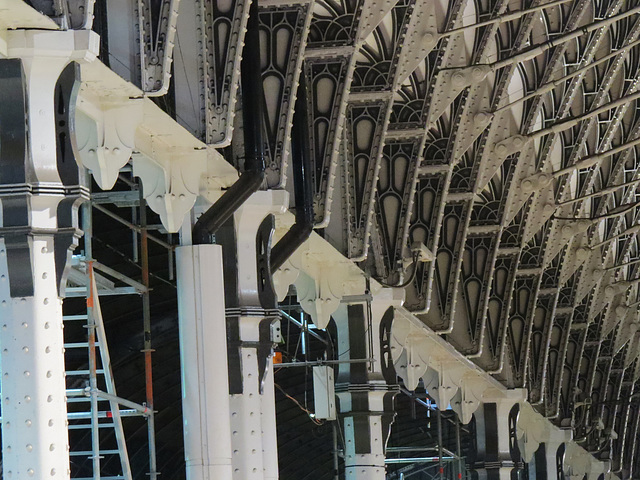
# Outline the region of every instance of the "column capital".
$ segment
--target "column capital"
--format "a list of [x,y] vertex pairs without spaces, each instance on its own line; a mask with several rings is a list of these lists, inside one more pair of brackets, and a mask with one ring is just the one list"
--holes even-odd
[[12,58],[20,58],[27,59],[39,57],[60,58],[66,63],[70,61],[91,62],[96,59],[99,52],[100,36],[91,30],[9,30],[7,34],[7,57]]

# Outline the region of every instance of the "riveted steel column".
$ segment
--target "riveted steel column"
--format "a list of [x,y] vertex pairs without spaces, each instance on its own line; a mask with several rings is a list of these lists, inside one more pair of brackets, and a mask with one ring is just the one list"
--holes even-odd
[[[393,400],[398,388],[394,383],[387,383],[381,367],[380,328],[380,318],[373,314],[368,304],[364,303],[341,304],[334,316],[338,332],[338,348],[339,360],[349,360],[350,363],[340,363],[336,385],[336,391],[339,402],[339,414],[343,423],[345,443],[345,479],[350,480],[385,480],[385,448],[394,414]],[[386,315],[393,315],[393,309],[389,308]]]
[[277,428],[275,412],[276,411],[275,394],[274,371],[270,356],[269,363],[263,384],[263,391],[260,397],[261,403],[261,414],[263,462],[264,480],[278,480],[278,474],[277,434]]
[[485,393],[485,401],[475,413],[477,453],[474,469],[478,473],[478,478],[490,480],[510,480],[515,469],[522,469],[524,465],[520,455],[516,435],[516,428],[519,404],[526,400],[526,391],[522,389],[517,389],[504,392],[496,392],[495,396]]
[[70,474],[63,345],[62,304],[70,255],[81,233],[77,219],[79,206],[87,196],[73,152],[73,125],[76,96],[79,88],[79,65],[72,61],[90,61],[96,57],[98,43],[97,35],[89,31],[58,31],[16,30],[7,33],[8,59],[0,60],[0,201],[2,207],[0,231],[0,340],[2,351],[2,440],[3,479],[68,479]]
[[282,213],[282,206],[287,204],[288,198],[284,192],[256,192],[216,234],[216,241],[223,245],[224,257],[229,376],[230,410],[233,475],[233,480],[277,480],[278,474],[274,382],[271,360],[274,344],[279,341],[279,316],[275,294],[272,284],[270,264],[271,250],[271,239],[275,226],[274,213]]
[[[234,480],[265,479],[264,471],[262,409],[262,397],[266,392],[260,392],[259,354],[255,346],[260,342],[259,325],[263,317],[254,317],[244,316],[237,318],[240,335],[240,341],[242,345],[238,348],[240,357],[242,391],[233,393],[230,397],[230,411],[232,435]],[[234,319],[229,317],[228,321],[233,325]],[[268,415],[268,411],[263,414]]]
[[[5,237],[1,243],[0,258],[2,275],[1,310],[2,331],[0,337],[2,348],[3,476],[8,479],[47,478],[69,478],[69,463],[65,389],[61,301],[58,296],[55,280],[54,236],[39,236],[29,238],[18,246],[14,244]],[[33,279],[32,292],[16,292],[12,284],[19,275],[14,272],[15,255],[24,255],[26,274]]]

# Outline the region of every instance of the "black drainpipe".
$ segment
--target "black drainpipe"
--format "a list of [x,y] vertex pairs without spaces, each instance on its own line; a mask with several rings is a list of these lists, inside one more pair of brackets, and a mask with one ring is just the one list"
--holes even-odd
[[307,112],[307,92],[303,73],[302,72],[298,92],[293,119],[292,146],[292,158],[294,191],[296,212],[295,213],[295,223],[285,235],[273,246],[270,259],[271,263],[271,271],[275,272],[312,234],[314,223],[312,170],[308,135]]
[[216,203],[200,216],[193,229],[192,236],[192,244],[203,244],[212,242],[212,236],[254,192],[259,189],[265,177],[265,153],[263,137],[263,111],[264,97],[263,84],[261,80],[260,43],[258,0],[251,2],[241,66],[242,102],[243,113],[244,145],[245,158],[244,170],[239,179],[220,197]]

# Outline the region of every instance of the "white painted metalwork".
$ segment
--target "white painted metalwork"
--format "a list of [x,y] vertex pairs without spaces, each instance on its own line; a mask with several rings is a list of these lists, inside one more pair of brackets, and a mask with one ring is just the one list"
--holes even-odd
[[[260,4],[263,35],[273,40],[275,60],[262,69],[267,92],[270,158],[266,183],[273,188],[286,187],[290,124],[299,75],[304,75],[312,93],[309,102],[317,227],[326,228],[323,239],[315,233],[273,276],[280,297],[294,284],[301,305],[320,329],[337,319],[340,341],[349,341],[347,304],[393,304],[395,312],[389,342],[391,361],[409,390],[422,381],[439,405],[451,405],[463,422],[486,422],[496,404],[497,441],[501,462],[497,476],[510,477],[508,416],[517,404],[521,414],[514,426],[527,462],[544,442],[548,478],[557,478],[559,468],[571,476],[594,478],[612,468],[572,442],[564,429],[596,433],[612,454],[637,456],[626,444],[635,438],[639,422],[629,422],[630,407],[610,407],[607,428],[596,428],[604,415],[578,397],[612,395],[611,403],[638,389],[638,287],[637,148],[640,129],[633,106],[639,99],[636,64],[640,8],[633,2],[554,1],[515,10],[507,3],[383,1],[333,2],[319,0],[294,2],[269,1]],[[189,3],[176,23],[177,2],[161,2],[160,25],[141,25],[139,46],[125,33],[136,30],[122,14],[133,2],[110,0],[109,5],[124,7],[108,21],[113,56],[123,63],[111,67],[138,86],[126,82],[98,60],[82,65],[83,84],[78,105],[79,161],[91,169],[100,186],[111,188],[120,167],[132,158],[133,172],[143,180],[144,196],[169,232],[176,232],[200,195],[212,202],[238,175],[214,147],[230,145],[234,125],[242,45],[249,1]],[[272,372],[268,370],[261,389],[256,345],[265,311],[253,317],[241,308],[258,308],[256,230],[267,213],[276,213],[276,237],[282,236],[293,222],[285,194],[260,192],[236,214],[237,264],[240,281],[238,320],[243,393],[228,396],[222,269],[219,246],[184,247],[180,268],[182,321],[195,325],[182,347],[183,381],[193,395],[184,399],[190,478],[278,478]],[[30,135],[37,162],[52,162],[51,73],[72,58],[90,60],[96,38],[83,31],[58,32],[58,24],[15,0],[0,0],[0,27],[0,57],[23,57],[28,78]],[[346,448],[348,478],[384,478],[384,443],[379,431],[382,378],[368,379],[373,449],[364,455]],[[177,29],[176,101],[183,128],[143,95],[145,91],[166,91],[175,25]],[[298,13],[287,42],[277,43],[278,31],[266,19],[280,9]],[[201,411],[213,401],[224,433],[212,439],[200,426]],[[14,348],[31,347],[19,326],[8,324],[0,339]],[[3,422],[5,469],[17,465],[12,428]],[[6,297],[13,315],[42,315],[43,306]],[[55,68],[32,53],[62,37]],[[221,348],[209,352],[195,332],[213,328]],[[343,415],[356,388],[346,379],[339,392]],[[198,313],[216,299],[216,325],[207,325]],[[574,409],[589,409],[592,425],[574,425]],[[374,337],[366,357],[381,361],[380,338]],[[53,203],[34,204],[34,220],[42,221]],[[34,267],[50,266],[50,256],[33,251]],[[2,359],[2,373],[15,374],[14,356]],[[149,40],[158,31],[166,32],[166,44],[154,45]],[[198,270],[197,251],[211,264],[211,271]],[[624,415],[623,432],[612,432],[615,415]],[[4,382],[3,396],[15,397],[16,384]],[[355,445],[355,425],[346,419],[345,432]],[[149,5],[135,1],[142,19],[149,18]],[[214,300],[201,293],[210,282],[217,288]],[[598,362],[606,362],[608,374],[595,378]],[[418,264],[413,246],[433,262]],[[191,365],[204,365],[195,378],[189,375]],[[560,467],[554,453],[567,448]],[[579,440],[594,452],[600,443]],[[625,456],[616,472],[634,463]],[[219,461],[207,457],[215,443]],[[197,354],[216,356],[204,362]]]
[[178,292],[180,315],[181,372],[183,385],[183,418],[185,438],[185,454],[188,480],[231,480],[231,435],[229,415],[226,332],[224,309],[224,285],[222,275],[222,250],[220,246],[210,245],[184,246],[177,249]]

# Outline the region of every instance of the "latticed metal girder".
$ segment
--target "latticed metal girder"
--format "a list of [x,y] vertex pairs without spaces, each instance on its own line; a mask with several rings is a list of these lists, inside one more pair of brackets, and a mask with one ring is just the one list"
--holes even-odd
[[[316,225],[333,246],[315,236],[274,275],[280,294],[295,282],[301,304],[324,327],[345,296],[363,295],[363,274],[374,278],[374,298],[388,286],[404,292],[404,308],[394,296],[397,315],[389,334],[389,354],[406,385],[412,388],[421,380],[441,402],[451,402],[466,421],[482,403],[501,405],[510,398],[501,387],[525,388],[528,403],[557,426],[572,430],[578,443],[601,460],[610,460],[613,473],[631,478],[640,471],[640,452],[636,452],[638,405],[634,401],[640,378],[638,199],[640,127],[637,104],[640,97],[640,5],[632,0],[556,0],[551,2],[375,0],[260,0],[262,81],[265,88],[266,188],[292,189],[288,177],[293,111],[300,78],[305,78]],[[119,168],[133,156],[134,173],[142,178],[145,197],[169,230],[176,231],[199,195],[210,200],[235,180],[236,172],[215,149],[228,146],[236,158],[244,154],[233,132],[243,127],[239,118],[240,64],[250,0],[181,2],[166,2],[131,1],[138,42],[118,37],[118,30],[108,27],[112,64],[119,62],[134,85],[124,82],[98,61],[85,65],[77,117],[78,161],[90,169],[101,186],[111,188]],[[56,24],[15,0],[0,0],[16,9],[0,18],[0,57],[10,56],[8,28],[88,28],[92,2],[72,2],[67,13],[58,2],[35,2]],[[176,40],[174,99],[177,118],[196,139],[142,96],[166,94]],[[569,442],[564,455],[572,475],[599,471]],[[527,457],[544,437],[549,444],[565,443],[558,435],[524,428]],[[292,222],[289,215],[282,215],[276,235],[280,236]],[[462,368],[452,358],[465,356],[479,369]],[[132,22],[111,10],[107,24]],[[523,407],[523,418],[539,418]],[[484,406],[481,418],[495,418]]]

